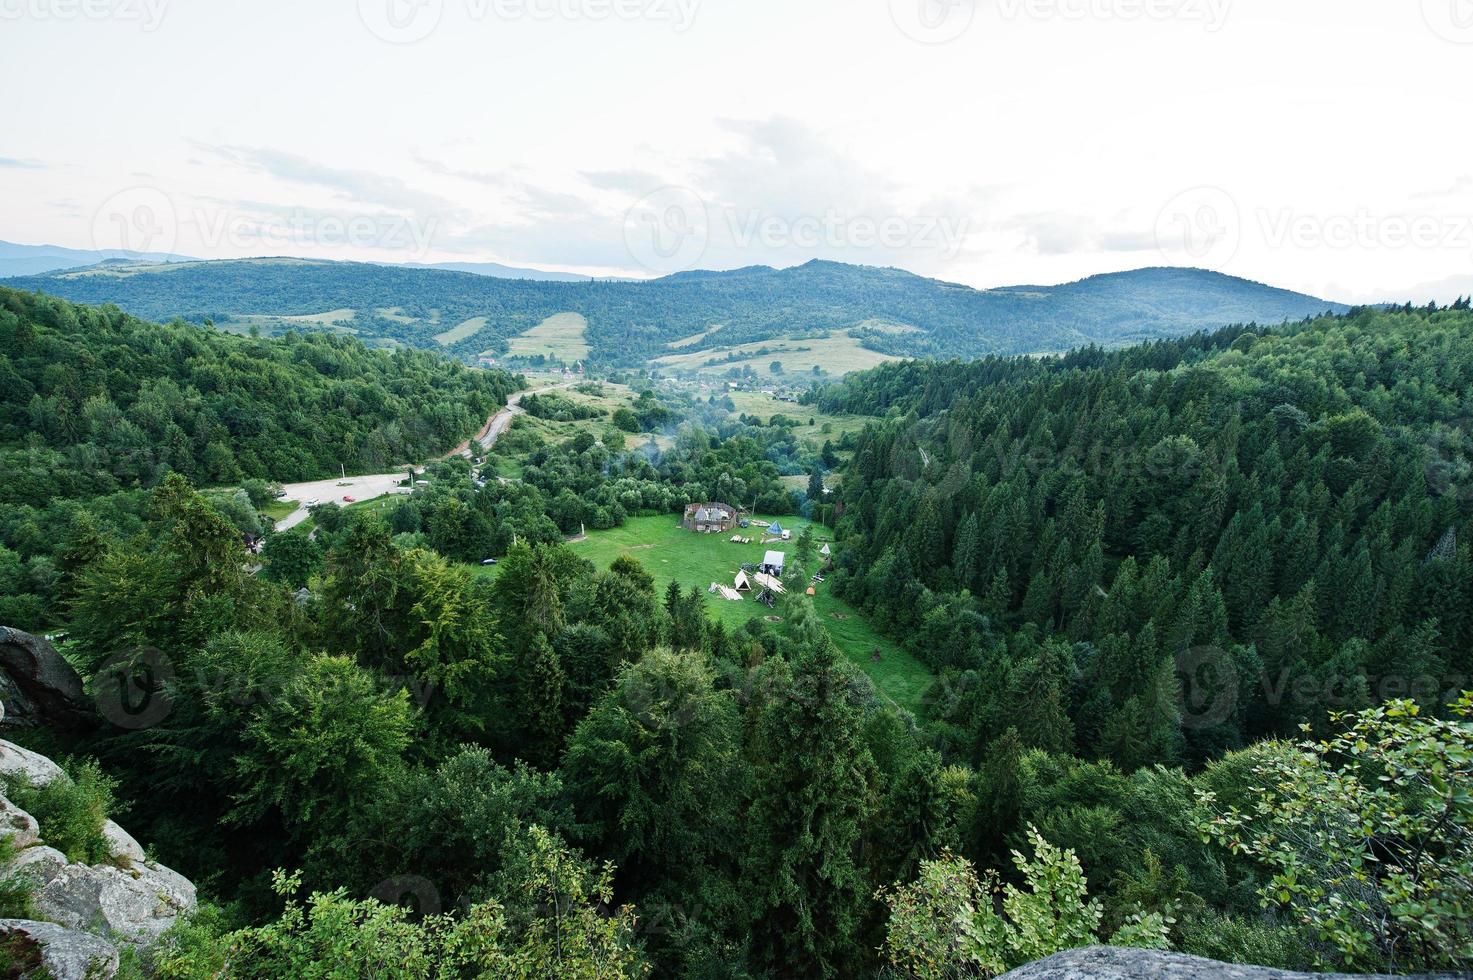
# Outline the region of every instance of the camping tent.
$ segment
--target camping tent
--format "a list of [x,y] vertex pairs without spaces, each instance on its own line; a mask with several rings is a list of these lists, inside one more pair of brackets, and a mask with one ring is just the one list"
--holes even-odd
[[784,534],[784,530],[781,526],[780,523],[775,521],[769,526],[768,533],[773,536],[780,536]]
[[767,551],[760,567],[761,571],[769,575],[780,577],[783,573],[786,561],[785,553],[778,551]]
[[735,581],[735,589],[739,592],[748,592],[752,590],[752,585],[745,572],[746,571],[738,571]]
[[824,557],[831,557],[831,550],[829,545],[825,543],[820,550],[820,555]]

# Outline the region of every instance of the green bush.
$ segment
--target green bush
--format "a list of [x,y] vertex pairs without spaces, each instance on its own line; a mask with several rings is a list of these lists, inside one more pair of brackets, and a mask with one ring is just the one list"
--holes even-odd
[[[26,919],[31,917],[31,900],[32,886],[30,880],[22,875],[10,873],[0,877],[0,918],[13,918]],[[8,867],[18,851],[12,837],[0,837],[0,867]],[[0,977],[8,976],[4,969],[5,961],[4,943],[0,940]]]
[[59,779],[38,787],[23,775],[6,779],[5,794],[14,804],[32,815],[38,823],[41,840],[64,854],[69,861],[96,864],[111,859],[111,849],[101,829],[113,809],[115,781],[105,775],[95,761],[90,760],[67,767],[71,780]]

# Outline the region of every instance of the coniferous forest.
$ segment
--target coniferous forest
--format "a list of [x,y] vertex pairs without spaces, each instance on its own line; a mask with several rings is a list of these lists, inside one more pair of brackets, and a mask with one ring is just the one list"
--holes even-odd
[[[900,708],[838,650],[802,586],[821,565],[810,533],[798,540],[776,612],[733,628],[708,617],[699,591],[657,584],[634,556],[597,569],[560,540],[586,517],[678,512],[687,496],[741,485],[785,505],[773,460],[793,450],[782,427],[687,425],[664,460],[612,450],[590,436],[533,452],[524,480],[473,482],[452,466],[389,510],[317,510],[314,532],[268,533],[264,561],[247,553],[229,482],[325,475],[444,450],[470,434],[518,381],[409,351],[379,352],[333,337],[240,338],[7,291],[0,326],[4,372],[6,614],[54,622],[106,725],[26,737],[30,747],[69,759],[74,779],[60,795],[11,786],[46,821],[43,832],[83,849],[109,812],[200,886],[201,906],[130,969],[160,977],[986,977],[1069,948],[1105,942],[1287,969],[1455,970],[1473,965],[1471,682],[1473,314],[1466,307],[1371,309],[1270,329],[1240,327],[1116,351],[1088,349],[1057,358],[892,364],[817,391],[814,407],[870,417],[848,446],[835,493],[833,587],[935,672],[921,712]],[[5,879],[0,912],[24,918],[25,882]],[[555,396],[528,409],[575,415]],[[501,556],[493,576],[475,564],[487,550]]]

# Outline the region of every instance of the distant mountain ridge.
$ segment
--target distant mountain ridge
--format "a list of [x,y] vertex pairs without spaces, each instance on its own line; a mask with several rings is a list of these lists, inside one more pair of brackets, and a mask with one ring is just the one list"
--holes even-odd
[[467,359],[483,351],[507,352],[511,341],[557,314],[576,313],[587,319],[586,344],[595,362],[630,367],[685,356],[678,368],[716,370],[746,354],[760,355],[773,340],[867,352],[874,357],[965,358],[1061,351],[1089,345],[1114,346],[1239,323],[1273,324],[1349,309],[1341,304],[1200,269],[1154,268],[1103,275],[1057,286],[1021,286],[983,290],[926,278],[901,270],[816,261],[785,269],[758,266],[724,272],[694,271],[642,282],[509,279],[449,270],[296,259],[252,259],[160,265],[141,263],[89,267],[8,281],[10,287],[42,290],[80,303],[112,302],[139,316],[262,328],[347,330],[363,338],[442,350]]
[[192,261],[188,257],[168,253],[121,250],[82,250],[50,245],[23,245],[0,240],[0,278],[38,275],[50,272],[91,266],[110,260],[122,260],[165,263],[179,261]]

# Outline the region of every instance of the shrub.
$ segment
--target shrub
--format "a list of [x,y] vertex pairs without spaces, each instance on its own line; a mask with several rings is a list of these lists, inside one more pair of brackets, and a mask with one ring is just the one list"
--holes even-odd
[[[1453,707],[1454,719],[1427,719],[1413,701],[1395,701],[1351,715],[1333,715],[1335,722],[1350,722],[1346,733],[1325,741],[1300,743],[1298,750],[1264,754],[1254,771],[1260,791],[1242,810],[1233,805],[1202,822],[1202,834],[1262,864],[1273,876],[1260,892],[1263,906],[1285,908],[1349,967],[1371,971],[1456,970],[1473,967],[1473,723],[1473,694],[1465,694]],[[1210,812],[1218,808],[1214,793],[1202,792],[1201,801]]]
[[71,779],[57,779],[43,786],[37,786],[22,774],[6,781],[5,794],[15,805],[28,812],[37,820],[42,841],[66,855],[68,861],[95,864],[111,860],[111,847],[101,831],[113,808],[116,782],[105,775],[95,761],[90,760],[67,767]]

